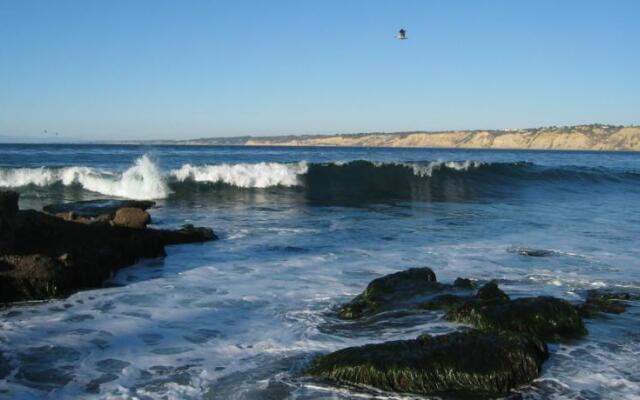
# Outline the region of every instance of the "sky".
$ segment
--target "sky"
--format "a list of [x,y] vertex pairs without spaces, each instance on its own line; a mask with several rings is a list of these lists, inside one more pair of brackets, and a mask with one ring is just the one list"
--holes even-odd
[[[640,123],[640,1],[537,0],[523,1],[446,0],[441,1],[311,0],[273,1],[0,0],[0,135],[16,137],[45,137],[44,131],[82,140],[179,139],[222,136],[375,132],[462,129],[503,129],[601,122],[626,125]],[[406,28],[409,40],[401,41],[393,38],[399,28]]]

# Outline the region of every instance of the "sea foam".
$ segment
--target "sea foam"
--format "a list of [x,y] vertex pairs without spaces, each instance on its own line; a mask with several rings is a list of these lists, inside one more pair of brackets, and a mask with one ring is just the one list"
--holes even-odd
[[299,175],[305,174],[308,168],[305,162],[291,164],[271,163],[263,163],[249,164],[244,163],[236,164],[225,164],[215,165],[193,166],[189,164],[184,165],[179,169],[171,172],[171,176],[180,182],[189,180],[197,182],[222,183],[242,188],[263,188],[275,186],[285,186],[287,187],[299,185]]
[[134,165],[121,173],[112,172],[86,167],[44,168],[24,168],[0,170],[0,187],[8,187],[12,188],[33,185],[42,187],[57,184],[68,186],[77,184],[90,191],[106,195],[136,199],[159,199],[167,197],[171,192],[159,169],[148,156],[144,155],[136,160]]

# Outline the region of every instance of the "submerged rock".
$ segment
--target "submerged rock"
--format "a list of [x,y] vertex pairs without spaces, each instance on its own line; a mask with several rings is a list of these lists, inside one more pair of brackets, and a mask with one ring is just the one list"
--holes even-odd
[[390,305],[407,300],[417,295],[436,292],[441,289],[440,285],[436,282],[436,277],[434,272],[429,268],[425,267],[423,268],[413,268],[388,275],[373,280],[367,287],[364,292],[357,296],[350,302],[341,307],[338,313],[339,317],[343,319],[356,319],[366,315],[381,311]]
[[165,245],[184,243],[203,242],[217,238],[211,229],[190,227],[175,231],[167,230],[140,229],[104,224],[85,224],[63,220],[55,216],[31,210],[20,211],[15,215],[12,234],[15,239],[11,250],[0,252],[0,303],[27,300],[43,299],[62,296],[83,288],[98,287],[118,269],[133,264],[140,259],[165,256]]
[[426,395],[436,395],[440,394],[486,396],[501,395],[516,387],[529,383],[539,375],[542,363],[548,358],[548,349],[544,343],[532,336],[477,331],[456,332],[436,337],[426,335],[414,340],[403,340],[343,349],[318,358],[306,372],[310,375],[346,384],[373,387],[388,391]]
[[519,254],[519,255],[533,257],[547,257],[552,256],[556,254],[554,251],[542,249],[528,248],[518,248],[514,251]]
[[4,379],[11,371],[11,368],[8,361],[1,352],[0,354],[0,379]]

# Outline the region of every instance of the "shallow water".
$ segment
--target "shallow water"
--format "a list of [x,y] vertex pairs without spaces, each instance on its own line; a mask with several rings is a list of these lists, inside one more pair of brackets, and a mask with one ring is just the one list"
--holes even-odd
[[[501,287],[513,297],[548,294],[579,302],[587,289],[621,287],[640,291],[640,155],[632,153],[534,152],[397,149],[342,149],[209,147],[42,146],[0,145],[0,185],[11,186],[22,192],[21,207],[40,207],[53,201],[112,197],[155,198],[159,206],[151,211],[156,226],[173,227],[186,222],[213,227],[222,239],[211,243],[170,247],[166,258],[146,261],[117,273],[106,288],[81,292],[63,300],[22,304],[0,312],[0,350],[8,360],[10,374],[0,382],[0,398],[63,398],[74,397],[119,398],[301,399],[400,398],[396,395],[336,387],[301,376],[300,372],[314,355],[353,345],[417,336],[423,332],[444,333],[458,328],[434,312],[356,322],[337,321],[333,310],[362,290],[373,278],[409,267],[431,266],[441,281],[451,281],[460,276],[482,280],[499,279]],[[538,380],[520,392],[525,399],[567,398],[580,399],[633,399],[640,393],[640,310],[634,303],[625,314],[588,321],[589,336],[581,341],[551,345],[552,355]],[[521,256],[521,249],[549,250],[547,257]],[[351,160],[367,160],[371,163],[347,163]]]

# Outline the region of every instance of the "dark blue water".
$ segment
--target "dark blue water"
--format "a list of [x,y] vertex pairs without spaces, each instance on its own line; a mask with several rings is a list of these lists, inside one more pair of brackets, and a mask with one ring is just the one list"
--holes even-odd
[[[0,396],[27,398],[66,397],[261,399],[384,398],[389,395],[335,388],[300,377],[299,371],[313,355],[347,346],[457,329],[436,312],[357,327],[337,320],[331,310],[357,293],[374,277],[415,266],[431,266],[443,282],[461,276],[479,279],[499,279],[502,287],[513,297],[548,294],[579,302],[588,289],[621,287],[640,290],[640,153],[627,153],[336,148],[189,147],[41,145],[0,145],[0,185],[21,191],[21,206],[38,208],[55,201],[118,197],[155,199],[158,206],[151,211],[155,225],[169,227],[187,222],[213,227],[222,238],[214,243],[173,247],[165,259],[147,261],[119,273],[113,280],[122,286],[82,292],[64,300],[18,306],[0,314],[0,348],[10,359],[13,375],[0,382]],[[524,398],[636,398],[640,390],[640,313],[636,303],[625,314],[588,321],[589,336],[583,341],[552,346],[552,355],[538,381],[521,391]],[[550,249],[552,256],[537,258],[519,255],[521,248]]]

